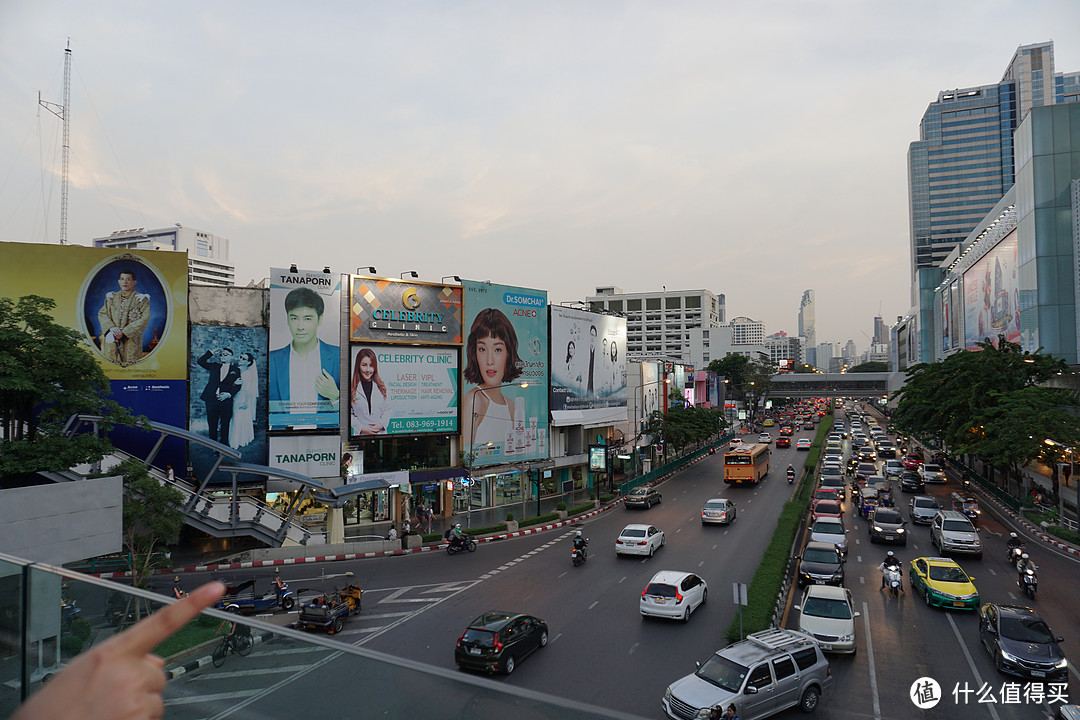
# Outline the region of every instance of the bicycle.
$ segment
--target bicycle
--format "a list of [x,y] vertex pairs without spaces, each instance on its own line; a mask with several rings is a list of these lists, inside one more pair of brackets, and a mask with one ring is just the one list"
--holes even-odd
[[222,640],[214,650],[212,654],[212,662],[214,667],[221,667],[224,663],[229,653],[235,653],[243,657],[249,655],[253,648],[253,642],[251,634],[230,634],[223,636]]

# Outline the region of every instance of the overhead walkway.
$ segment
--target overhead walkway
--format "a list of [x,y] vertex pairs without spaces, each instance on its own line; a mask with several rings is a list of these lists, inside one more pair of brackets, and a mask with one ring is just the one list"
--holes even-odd
[[881,372],[879,373],[782,373],[773,376],[770,381],[769,396],[802,398],[807,397],[842,397],[859,398],[878,397],[891,395],[902,387],[906,379],[906,372]]

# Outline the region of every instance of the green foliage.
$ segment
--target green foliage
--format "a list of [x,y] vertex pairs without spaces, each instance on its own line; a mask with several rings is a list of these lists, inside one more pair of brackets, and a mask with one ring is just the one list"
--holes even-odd
[[891,368],[888,363],[879,361],[871,361],[851,367],[846,371],[849,373],[868,373],[889,372]]
[[85,644],[83,639],[71,634],[67,634],[61,637],[60,647],[62,655],[69,658],[81,652]]
[[183,522],[182,504],[184,497],[176,488],[164,486],[156,479],[149,475],[145,464],[134,458],[128,458],[121,462],[113,471],[122,476],[124,484],[123,527],[123,541],[125,548],[130,555],[133,584],[138,587],[147,587],[154,568],[154,553],[158,546],[177,542]]
[[747,380],[747,376],[750,359],[744,355],[730,354],[722,358],[713,361],[707,366],[707,370],[727,380],[727,394],[729,398],[744,399],[743,386]]
[[560,518],[557,513],[549,513],[542,515],[524,519],[519,522],[519,528],[556,521]]
[[[5,441],[0,452],[0,477],[44,471],[62,471],[76,465],[98,461],[113,448],[105,436],[112,422],[136,422],[130,413],[110,399],[110,383],[98,362],[86,347],[79,333],[53,322],[54,300],[32,295],[17,299],[0,298],[0,420]],[[100,438],[85,433],[69,439],[60,434],[69,417],[76,413],[99,415],[106,418]]]
[[665,415],[655,410],[645,422],[645,432],[653,436],[656,441],[668,444],[675,452],[679,452],[688,445],[706,440],[716,434],[727,425],[722,410],[717,408],[689,407],[671,407]]
[[89,620],[79,617],[81,618],[75,618],[71,623],[70,632],[76,637],[84,641],[88,640],[92,632],[92,625]]
[[514,516],[513,513],[508,512],[506,516],[505,520],[509,522],[514,520]]
[[567,511],[568,516],[572,516],[580,514],[589,511],[593,510],[595,506],[592,502],[587,502],[571,508]]
[[556,508],[557,510],[564,511],[568,508],[565,502],[560,501],[557,505]]
[[172,635],[153,650],[154,654],[162,658],[166,658],[194,647],[213,640],[221,621],[208,616],[199,616]]

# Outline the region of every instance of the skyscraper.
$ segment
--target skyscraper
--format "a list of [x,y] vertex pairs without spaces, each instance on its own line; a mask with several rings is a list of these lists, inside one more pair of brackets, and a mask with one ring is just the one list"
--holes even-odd
[[816,367],[816,343],[814,297],[813,289],[807,289],[802,296],[798,318],[798,328],[799,334],[804,340],[805,354],[807,363]]
[[910,248],[913,308],[918,312],[919,355],[922,362],[932,361],[933,313],[933,290],[943,278],[939,264],[958,246],[1014,183],[1013,133],[1030,108],[1080,100],[1080,73],[1055,73],[1052,41],[1018,47],[999,83],[940,91],[936,101],[929,105],[920,122],[919,140],[910,144],[908,155],[910,211]]

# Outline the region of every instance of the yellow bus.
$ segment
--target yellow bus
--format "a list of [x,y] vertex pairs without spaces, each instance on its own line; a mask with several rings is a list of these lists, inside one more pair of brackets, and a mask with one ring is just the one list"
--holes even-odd
[[770,454],[770,447],[765,444],[757,444],[730,451],[724,455],[724,480],[726,484],[756,484],[769,472]]

